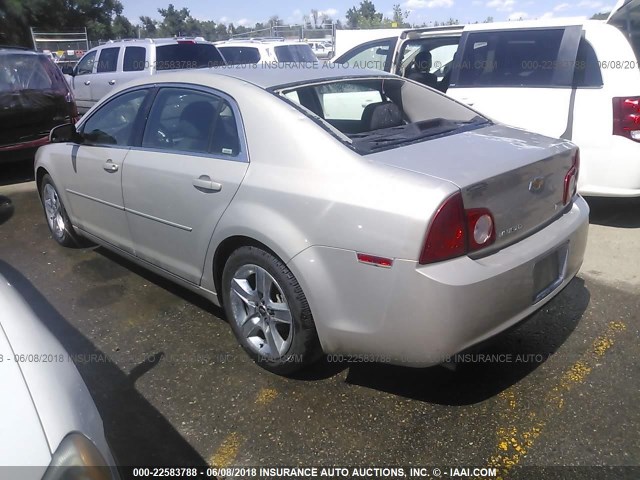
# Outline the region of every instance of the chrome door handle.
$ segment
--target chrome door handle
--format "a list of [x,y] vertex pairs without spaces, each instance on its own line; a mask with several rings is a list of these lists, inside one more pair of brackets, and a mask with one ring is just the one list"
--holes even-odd
[[83,83],[87,86],[89,86],[91,82],[92,81],[88,80]]
[[108,82],[110,86],[111,85],[115,85],[116,81],[113,79]]
[[193,180],[193,185],[198,189],[215,192],[219,192],[222,188],[222,184],[218,183],[219,182],[212,181],[210,177],[205,175],[203,175],[198,178]]
[[103,169],[108,172],[111,173],[117,172],[120,166],[116,164],[110,159],[103,165]]

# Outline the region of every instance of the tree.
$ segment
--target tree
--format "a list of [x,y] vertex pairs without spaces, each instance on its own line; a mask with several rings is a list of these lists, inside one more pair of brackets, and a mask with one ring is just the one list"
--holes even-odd
[[406,28],[411,27],[406,21],[409,15],[409,11],[403,11],[400,4],[393,5],[393,10],[392,21],[397,27]]
[[311,17],[313,28],[318,28],[319,12],[317,9],[312,9],[311,12]]
[[591,19],[596,20],[607,20],[610,14],[610,12],[600,12],[602,13],[597,13],[593,15],[592,15]]
[[154,37],[157,32],[157,22],[147,16],[140,16],[139,19],[141,23],[139,24],[140,30],[140,35],[145,38],[149,37]]
[[29,27],[33,27],[38,30],[55,32],[64,31],[77,31],[86,26],[91,39],[107,38],[112,35],[112,26],[114,19],[122,14],[123,7],[119,0],[3,0],[0,4],[0,43],[13,44],[33,47]]
[[136,38],[138,35],[137,29],[131,23],[127,18],[122,15],[116,15],[113,21],[112,28],[112,36],[117,39],[132,38]]
[[190,17],[190,12],[186,7],[179,10],[176,9],[173,4],[169,4],[167,8],[165,9],[158,8],[158,11],[163,18],[163,20],[159,26],[159,32],[161,36],[182,36],[186,34],[187,26],[187,21]]
[[494,17],[490,16],[489,16],[482,22],[485,23],[493,23],[494,21]]
[[368,28],[381,26],[383,22],[383,14],[377,12],[375,6],[371,0],[362,0],[359,7],[352,7],[346,12],[347,26],[350,28]]

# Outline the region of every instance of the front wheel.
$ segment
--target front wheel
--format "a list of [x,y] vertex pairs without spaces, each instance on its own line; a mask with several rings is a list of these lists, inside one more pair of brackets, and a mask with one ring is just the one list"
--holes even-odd
[[43,206],[45,215],[49,229],[54,239],[61,245],[67,247],[74,247],[79,246],[78,238],[74,231],[63,204],[58,194],[58,192],[50,176],[47,174],[42,178],[41,189],[41,199]]
[[322,353],[310,308],[302,289],[293,274],[284,263],[270,253],[255,247],[248,246],[240,248],[231,254],[225,266],[222,281],[222,292],[225,311],[235,335],[242,347],[260,366],[274,373],[285,375],[296,372],[317,360]]

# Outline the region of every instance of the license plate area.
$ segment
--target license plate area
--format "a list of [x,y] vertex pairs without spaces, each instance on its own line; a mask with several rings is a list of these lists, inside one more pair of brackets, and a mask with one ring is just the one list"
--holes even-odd
[[566,244],[540,259],[535,263],[533,271],[533,303],[537,303],[556,289],[565,280],[568,254],[568,244]]

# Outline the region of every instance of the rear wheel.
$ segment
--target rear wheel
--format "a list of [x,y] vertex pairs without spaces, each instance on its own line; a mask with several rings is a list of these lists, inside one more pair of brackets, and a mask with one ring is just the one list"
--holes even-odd
[[49,229],[54,239],[61,245],[67,247],[75,247],[79,245],[78,237],[72,226],[54,183],[49,175],[45,174],[42,180],[41,187],[41,199]]
[[286,375],[300,370],[319,358],[322,353],[310,309],[302,289],[292,273],[282,262],[270,253],[255,247],[248,246],[240,248],[231,254],[224,268],[222,283],[223,302],[227,316],[238,341],[248,354],[262,367],[274,373]]

